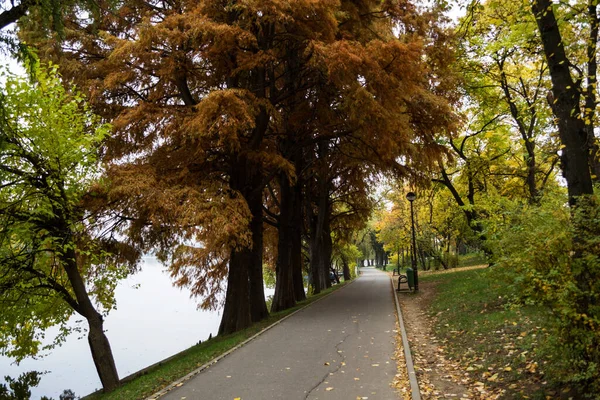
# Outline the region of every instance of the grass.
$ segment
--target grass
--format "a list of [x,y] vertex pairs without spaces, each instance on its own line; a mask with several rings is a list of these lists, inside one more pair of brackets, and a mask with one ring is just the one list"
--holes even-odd
[[[457,267],[466,267],[487,264],[485,257],[481,252],[476,253],[471,253],[464,255],[458,256],[458,263]],[[397,269],[397,262],[392,261],[386,266],[385,271],[391,272]],[[441,265],[438,261],[435,261],[431,267],[431,271],[443,269]],[[410,267],[410,259],[408,259],[406,264],[401,266],[402,273],[405,273],[406,268]],[[419,261],[418,269],[422,271],[422,267]],[[393,257],[394,261],[397,258]]]
[[499,277],[499,273],[493,269],[477,269],[446,274],[426,275],[420,278],[420,282],[435,282],[437,294],[429,310],[435,317],[435,331],[446,347],[448,356],[459,363],[469,374],[473,381],[484,382],[486,386],[496,391],[505,390],[504,398],[518,399],[525,398],[536,399],[559,398],[562,392],[560,387],[551,387],[544,375],[544,368],[548,362],[544,355],[551,345],[548,339],[551,328],[551,318],[548,310],[538,306],[522,306],[513,304],[510,290]]
[[458,267],[463,267],[479,265],[483,264],[487,264],[487,261],[485,260],[485,256],[480,252],[476,253],[471,253],[464,255],[462,255],[458,256]]
[[192,347],[178,354],[171,359],[151,369],[142,375],[122,384],[118,389],[109,393],[94,393],[83,398],[87,400],[104,400],[141,399],[149,396],[222,354],[246,340],[270,325],[297,310],[319,299],[335,290],[344,286],[344,282],[340,285],[336,285],[299,303],[293,308],[272,314],[265,320],[237,333],[225,336],[219,336]]

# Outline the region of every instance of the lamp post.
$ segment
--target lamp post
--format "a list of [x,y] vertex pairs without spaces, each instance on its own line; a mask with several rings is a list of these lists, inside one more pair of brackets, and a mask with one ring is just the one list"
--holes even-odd
[[407,200],[410,202],[411,214],[411,219],[412,241],[412,253],[411,262],[414,273],[414,279],[415,291],[418,291],[418,274],[416,258],[417,253],[416,248],[415,228],[414,219],[414,212],[413,203],[416,198],[416,194],[413,192],[408,192],[406,196]]

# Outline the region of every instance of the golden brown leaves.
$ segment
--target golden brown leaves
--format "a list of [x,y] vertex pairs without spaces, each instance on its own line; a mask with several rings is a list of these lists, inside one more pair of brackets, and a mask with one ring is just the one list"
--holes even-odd
[[223,148],[228,152],[235,152],[241,150],[241,142],[240,137],[255,127],[255,119],[259,111],[255,97],[248,92],[240,89],[230,89],[213,92],[204,98],[196,108],[196,112],[187,119],[182,127],[184,132],[193,139],[202,137],[214,141],[215,145]]
[[[112,201],[122,204],[121,208],[135,219],[128,231],[129,236],[135,241],[148,247],[159,249],[158,257],[170,266],[171,274],[177,285],[190,288],[192,295],[201,297],[203,307],[212,308],[216,306],[217,294],[221,289],[220,285],[227,272],[227,263],[231,249],[251,246],[251,237],[248,231],[248,226],[251,216],[245,201],[237,194],[222,186],[217,185],[215,181],[197,181],[195,186],[188,182],[186,185],[176,184],[177,178],[161,175],[149,164],[134,164],[126,167],[113,168],[110,172],[113,183],[113,187],[110,194]],[[184,172],[178,179],[187,178]]]

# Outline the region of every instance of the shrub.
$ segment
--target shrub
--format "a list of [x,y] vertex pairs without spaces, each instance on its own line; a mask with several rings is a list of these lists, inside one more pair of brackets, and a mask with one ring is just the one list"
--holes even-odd
[[547,350],[552,362],[546,369],[550,378],[556,381],[574,384],[582,389],[582,396],[600,399],[600,210],[597,198],[580,199],[575,211],[569,208],[564,197],[554,196],[538,206],[516,203],[504,205],[504,211],[500,217],[501,223],[496,223],[490,239],[498,267],[502,268],[503,278],[514,287],[518,302],[545,305],[551,309],[557,323],[551,339],[555,344]]

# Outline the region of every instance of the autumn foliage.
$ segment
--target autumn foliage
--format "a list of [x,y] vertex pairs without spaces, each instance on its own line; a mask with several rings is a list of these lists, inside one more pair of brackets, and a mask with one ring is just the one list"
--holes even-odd
[[128,221],[125,231],[129,241],[145,251],[155,251],[169,267],[176,283],[202,299],[204,307],[216,307],[222,280],[228,280],[224,316],[220,332],[233,332],[267,316],[262,283],[264,206],[279,234],[278,252],[272,245],[279,277],[274,309],[286,308],[302,297],[302,240],[309,242],[312,286],[317,292],[328,284],[325,277],[332,254],[332,235],[341,239],[343,230],[363,225],[370,211],[366,182],[377,173],[419,179],[439,161],[444,149],[437,141],[439,134],[453,132],[455,121],[450,104],[457,99],[455,80],[448,67],[453,52],[440,50],[451,42],[435,11],[420,9],[410,2],[260,1],[225,3],[218,1],[189,1],[163,2],[130,0],[112,9],[101,1],[99,18],[92,22],[75,15],[65,23],[69,30],[61,46],[32,32],[23,35],[61,65],[63,73],[87,91],[94,109],[113,124],[114,134],[106,143],[105,157],[110,188],[106,195],[107,203]]

